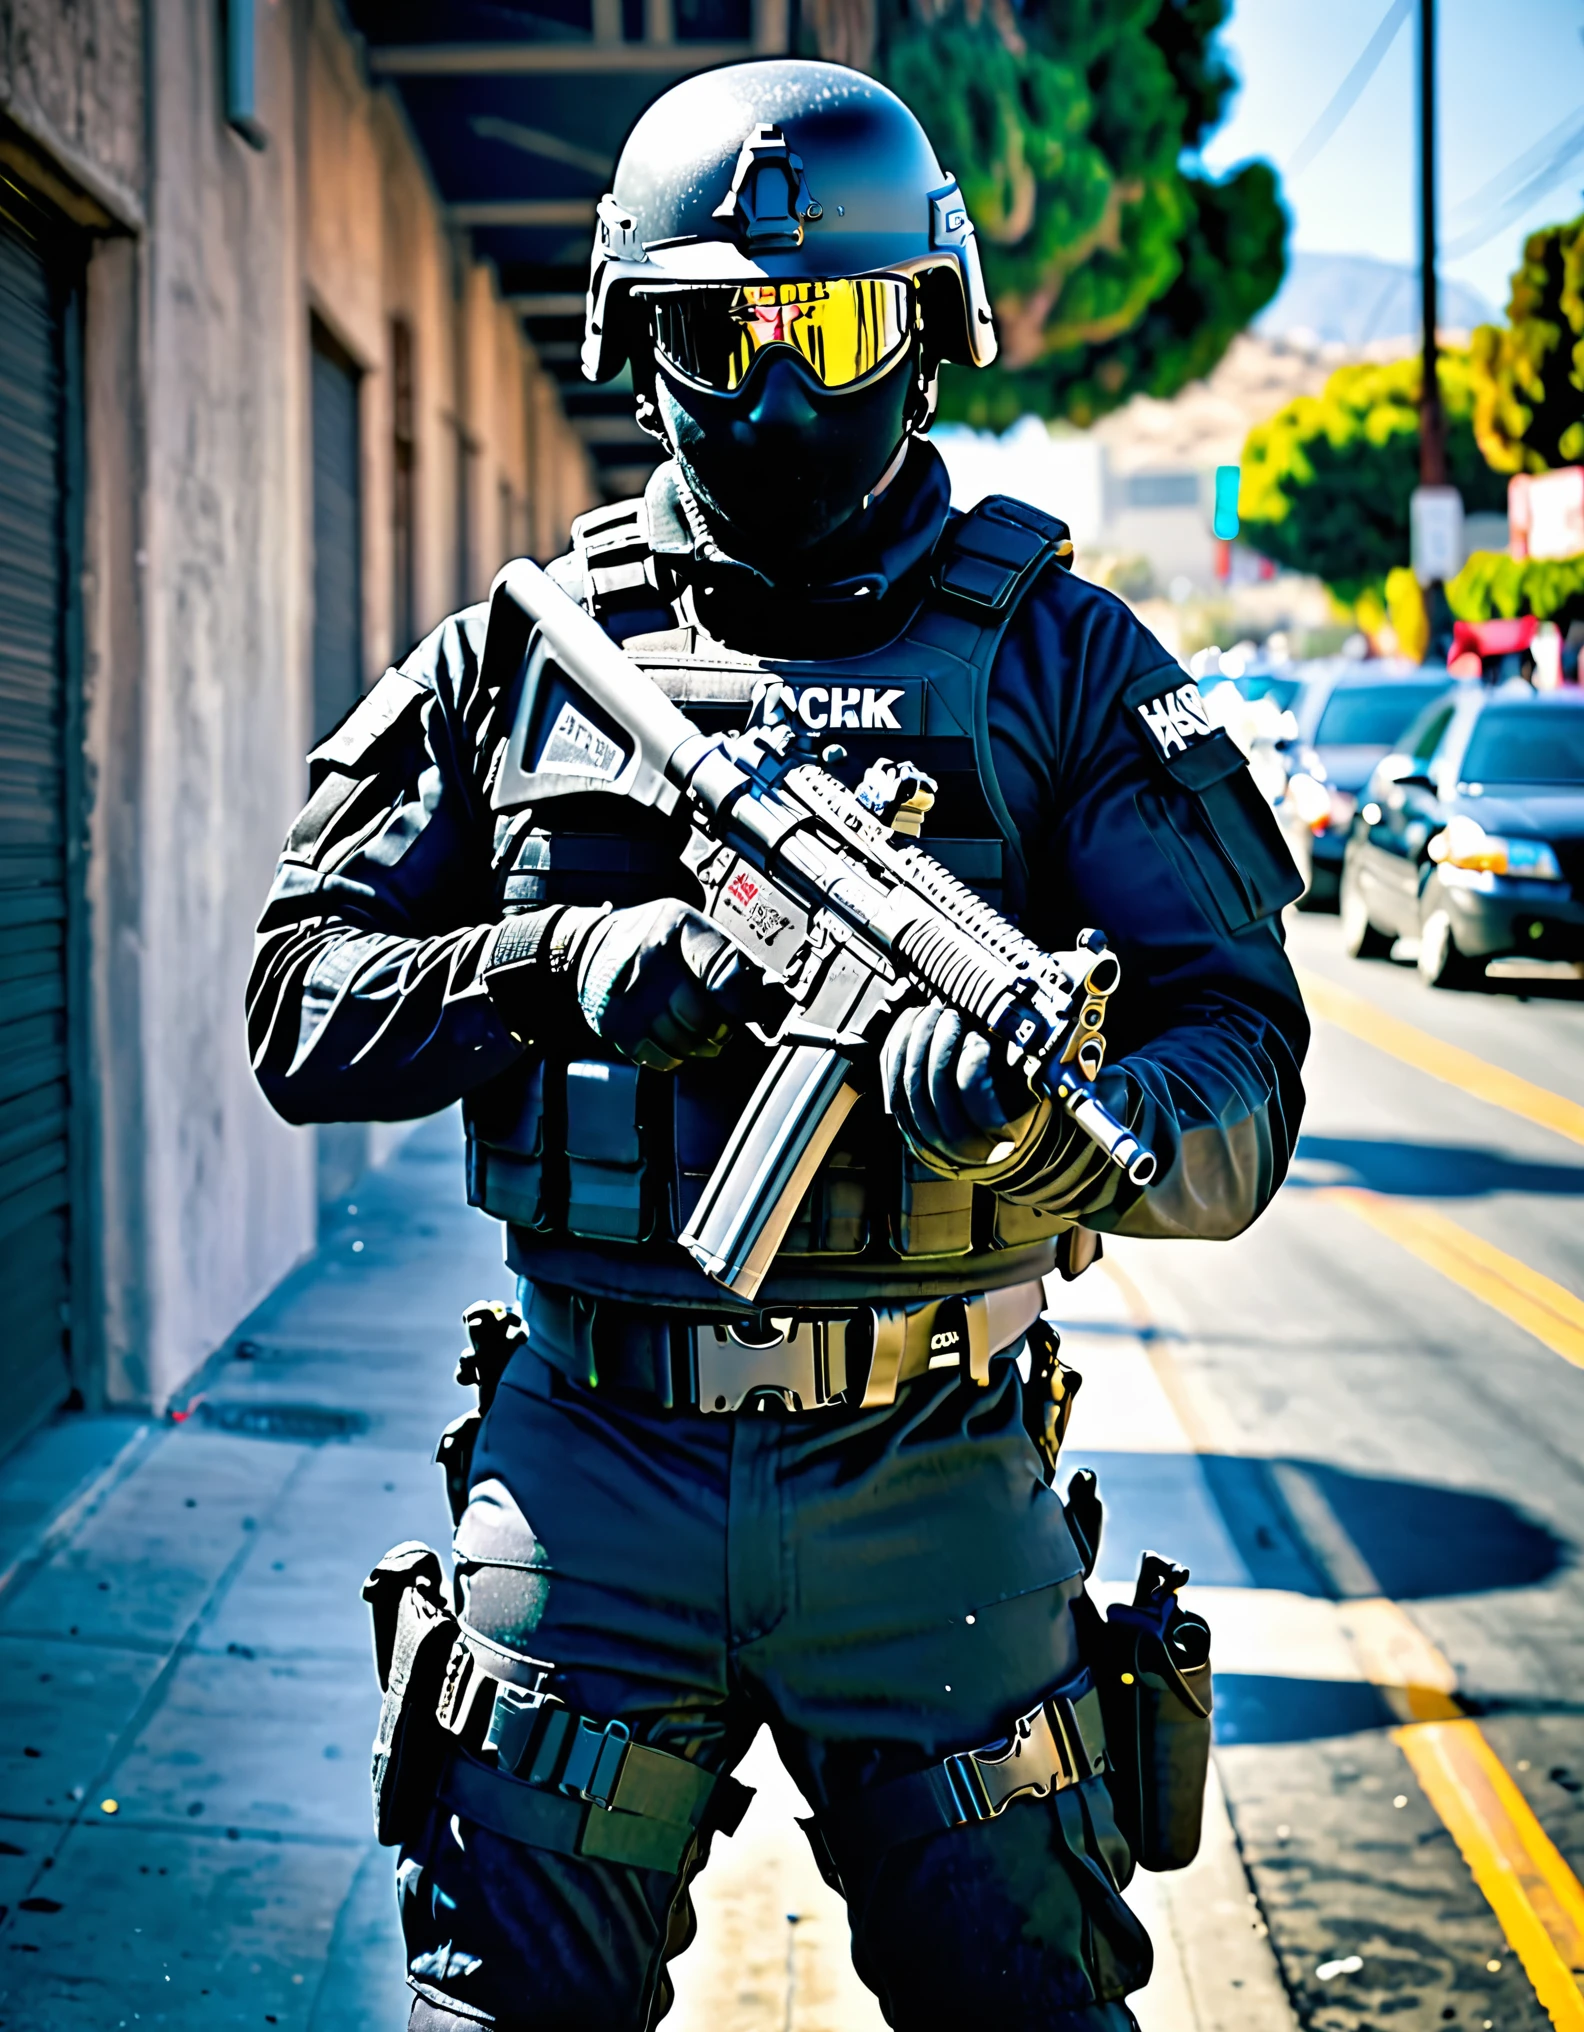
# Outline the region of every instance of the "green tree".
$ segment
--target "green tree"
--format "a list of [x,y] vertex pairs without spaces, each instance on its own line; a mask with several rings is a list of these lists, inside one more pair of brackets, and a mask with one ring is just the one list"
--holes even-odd
[[[1387,574],[1409,559],[1409,501],[1418,481],[1418,405],[1423,375],[1418,358],[1338,369],[1318,397],[1300,397],[1250,433],[1243,451],[1240,514],[1246,542],[1282,566],[1319,576],[1339,598],[1353,604],[1366,592],[1382,596]],[[1505,508],[1505,482],[1486,465],[1475,442],[1469,353],[1447,349],[1441,354],[1439,384],[1445,417],[1449,478],[1460,490],[1468,512]]]
[[1473,335],[1472,352],[1475,399],[1474,427],[1481,451],[1499,473],[1540,472],[1584,460],[1584,217],[1539,230],[1526,240],[1522,265],[1512,274],[1507,326],[1480,326]]
[[1539,620],[1554,620],[1565,632],[1574,620],[1584,620],[1584,558],[1542,559],[1515,559],[1505,552],[1475,552],[1446,588],[1449,607],[1456,618],[1475,621],[1532,614]]
[[[873,29],[880,49],[873,67],[916,109],[943,160],[958,176],[976,221],[1002,349],[998,366],[987,375],[945,370],[942,413],[984,425],[1001,426],[1026,411],[1088,422],[1140,392],[1166,397],[1215,365],[1232,339],[1274,294],[1283,276],[1286,223],[1273,170],[1253,163],[1218,182],[1195,168],[1191,159],[1221,118],[1235,81],[1217,38],[1231,0],[1029,0],[1015,13],[1010,0],[884,0]],[[828,54],[862,54],[865,14],[859,0],[825,0],[808,13]]]

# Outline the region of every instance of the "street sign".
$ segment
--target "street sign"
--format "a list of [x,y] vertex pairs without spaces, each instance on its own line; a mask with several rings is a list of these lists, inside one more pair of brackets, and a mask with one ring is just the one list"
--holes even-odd
[[1239,535],[1239,509],[1240,469],[1238,465],[1217,465],[1214,482],[1215,500],[1213,523],[1213,535],[1223,543],[1231,542]]
[[1518,557],[1549,558],[1575,557],[1584,552],[1584,468],[1572,466],[1537,475],[1517,474],[1509,481],[1509,516],[1513,554]]
[[1454,486],[1416,487],[1411,497],[1410,516],[1411,566],[1421,586],[1453,578],[1464,563],[1464,511],[1461,495]]

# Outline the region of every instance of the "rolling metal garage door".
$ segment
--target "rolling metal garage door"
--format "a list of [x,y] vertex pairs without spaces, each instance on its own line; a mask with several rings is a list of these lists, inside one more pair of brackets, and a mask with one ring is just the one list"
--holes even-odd
[[65,320],[44,222],[0,181],[0,1448],[66,1395],[70,1258],[69,1070],[67,1025],[66,674],[66,455]]
[[[322,738],[346,715],[360,696],[362,676],[360,458],[357,370],[317,320],[312,327],[312,404],[314,587],[313,671],[315,738]],[[346,1192],[367,1163],[368,1137],[364,1124],[322,1124],[317,1135],[318,1196],[326,1207]]]
[[314,624],[313,647],[315,739],[323,737],[355,704],[361,689],[361,535],[359,472],[358,387],[355,370],[322,327],[313,327],[312,404],[314,572]]

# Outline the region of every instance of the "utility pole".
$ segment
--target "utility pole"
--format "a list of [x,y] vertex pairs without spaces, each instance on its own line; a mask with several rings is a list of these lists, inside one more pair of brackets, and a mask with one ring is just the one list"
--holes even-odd
[[1429,628],[1427,660],[1434,662],[1444,656],[1453,634],[1444,584],[1460,570],[1464,560],[1463,501],[1448,481],[1444,418],[1439,390],[1437,320],[1436,27],[1435,0],[1419,0],[1418,112],[1422,346],[1422,383],[1420,403],[1420,481],[1410,503],[1411,562],[1423,591]]
[[1444,487],[1447,482],[1444,428],[1438,384],[1438,339],[1436,117],[1436,35],[1435,0],[1419,0],[1419,174],[1422,346],[1422,387],[1420,409],[1420,483],[1426,487]]

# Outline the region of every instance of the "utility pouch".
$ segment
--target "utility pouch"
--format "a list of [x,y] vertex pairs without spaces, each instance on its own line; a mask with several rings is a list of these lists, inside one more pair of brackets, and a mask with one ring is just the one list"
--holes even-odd
[[1026,1339],[1031,1364],[1023,1398],[1024,1423],[1044,1465],[1047,1484],[1054,1480],[1060,1451],[1082,1380],[1081,1374],[1060,1360],[1060,1334],[1043,1316],[1030,1329]]
[[411,1540],[391,1550],[368,1577],[362,1592],[371,1607],[376,1664],[384,1696],[372,1758],[375,1835],[382,1845],[395,1846],[417,1839],[436,1795],[449,1742],[436,1713],[450,1657],[460,1628],[446,1601],[444,1579],[438,1555],[423,1543]]
[[1122,697],[1151,756],[1188,800],[1141,797],[1138,808],[1167,858],[1175,865],[1193,894],[1208,891],[1230,931],[1236,933],[1273,915],[1297,897],[1303,885],[1274,814],[1251,777],[1242,753],[1224,729],[1212,725],[1196,683],[1172,665],[1133,681]]
[[1117,1824],[1143,1869],[1166,1871],[1184,1868],[1197,1855],[1212,1733],[1212,1694],[1209,1627],[1203,1619],[1179,1606],[1176,1592],[1188,1579],[1188,1571],[1146,1551],[1132,1605],[1113,1605],[1100,1632],[1105,1661],[1097,1672],[1105,1724],[1109,1782]]
[[613,1060],[575,1060],[566,1067],[566,1150],[568,1181],[567,1226],[575,1235],[636,1243],[645,1237],[650,1225],[645,1191],[643,1141],[639,1125],[640,1071],[636,1066]]
[[922,1164],[903,1145],[895,1246],[902,1255],[961,1255],[970,1252],[973,1242],[974,1186],[959,1180],[941,1178]]
[[546,1146],[545,1069],[542,1059],[515,1066],[472,1096],[466,1106],[469,1135],[467,1185],[469,1203],[513,1224],[531,1228],[542,1223],[546,1211],[545,1150]]

